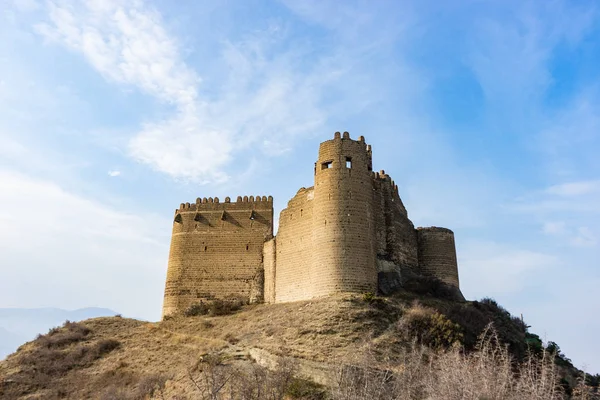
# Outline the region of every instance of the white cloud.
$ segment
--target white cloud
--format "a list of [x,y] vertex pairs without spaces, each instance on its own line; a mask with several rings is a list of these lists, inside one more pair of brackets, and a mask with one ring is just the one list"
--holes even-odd
[[111,170],[107,172],[110,177],[117,177],[121,175],[121,171],[115,170]]
[[[3,267],[3,277],[0,281],[1,307],[15,306],[24,307],[41,307],[50,305],[66,308],[93,306],[105,306],[132,316],[157,318],[160,310],[162,283],[168,255],[167,236],[170,220],[150,215],[141,216],[115,210],[95,201],[68,192],[53,182],[38,180],[25,175],[0,170],[0,263]],[[148,301],[155,303],[149,308]]]
[[60,43],[75,51],[80,52],[95,69],[108,81],[135,87],[161,101],[173,104],[176,108],[175,114],[163,121],[145,123],[143,129],[130,140],[130,152],[134,158],[176,178],[197,179],[218,179],[224,177],[218,170],[229,160],[231,149],[230,139],[226,132],[211,129],[200,117],[197,89],[200,79],[197,75],[182,59],[175,39],[168,34],[163,26],[160,15],[140,1],[125,2],[87,0],[76,5],[64,2],[48,2],[49,22],[37,24],[37,31],[50,41]]
[[[160,15],[141,0],[127,2],[88,0],[73,4],[57,0],[48,2],[49,21],[37,24],[37,31],[50,42],[59,43],[81,54],[106,80],[127,88],[136,87],[145,93],[174,106],[173,113],[161,119],[147,119],[140,130],[130,138],[127,148],[131,157],[177,179],[206,183],[226,181],[230,169],[244,169],[250,158],[258,156],[276,156],[285,153],[299,137],[315,135],[325,124],[331,114],[340,119],[352,116],[381,99],[383,90],[389,90],[389,84],[381,75],[373,78],[370,57],[377,47],[391,45],[410,18],[403,15],[387,23],[390,29],[381,34],[381,27],[370,17],[359,20],[362,29],[354,28],[355,35],[348,36],[348,26],[336,26],[336,34],[343,38],[326,52],[321,51],[322,43],[304,38],[300,41],[288,34],[287,24],[270,21],[266,28],[257,29],[234,40],[222,40],[220,53],[206,62],[205,68],[214,72],[205,81],[188,65],[180,50],[177,39],[168,32]],[[420,87],[418,76],[414,74],[404,79],[403,92],[408,99]],[[396,63],[391,76],[412,72],[403,65]],[[359,10],[353,10],[352,17],[360,16]],[[335,12],[336,7],[330,7],[329,12]]]
[[475,298],[490,296],[506,295],[517,292],[525,288],[538,277],[551,270],[559,264],[558,258],[553,255],[527,249],[511,244],[505,244],[486,241],[471,240],[464,243],[460,249],[459,258],[461,287],[468,297]]
[[574,237],[571,241],[571,244],[578,247],[595,247],[598,243],[598,238],[595,232],[593,232],[589,227],[583,226],[578,228]]
[[562,234],[566,231],[566,226],[565,222],[561,221],[557,221],[559,222],[546,222],[543,224],[542,231],[546,234],[551,235],[555,235]]
[[591,181],[571,182],[549,187],[546,191],[548,194],[555,195],[563,197],[572,197],[584,195],[596,192],[600,192],[600,180]]
[[139,1],[124,2],[113,0],[87,0],[80,3],[70,3],[59,1],[50,1],[48,5],[50,22],[36,25],[37,31],[49,40],[64,44],[73,50],[81,52],[90,64],[108,80],[134,86],[162,100],[182,106],[192,105],[197,97],[196,88],[200,78],[181,59],[175,40],[165,31],[159,14]]
[[174,177],[192,180],[204,180],[223,181],[228,177],[218,169],[230,160],[232,144],[230,136],[227,132],[205,129],[197,116],[192,113],[185,112],[169,120],[159,123],[149,123],[145,125],[143,130],[130,141],[130,150],[134,158],[150,165],[157,170],[164,172]]
[[[498,120],[517,117],[516,121],[509,119],[503,122],[510,123],[516,122],[527,129],[531,122],[538,122],[540,101],[546,89],[553,81],[548,62],[557,46],[564,44],[571,45],[578,42],[594,24],[594,7],[584,5],[577,7],[567,1],[556,1],[539,4],[535,2],[512,2],[508,1],[499,6],[484,9],[503,12],[508,11],[509,19],[499,17],[498,12],[489,12],[476,19],[475,29],[470,36],[471,51],[467,60],[482,87],[490,109]],[[577,24],[567,22],[577,20]]]
[[21,11],[29,12],[34,11],[40,8],[41,7],[39,2],[35,0],[13,0],[13,3],[15,7]]
[[140,1],[128,2],[86,0],[78,5],[57,1],[48,2],[49,21],[37,25],[36,30],[51,42],[60,43],[84,56],[93,68],[109,81],[128,86],[133,86],[154,97],[175,106],[175,113],[161,121],[147,121],[139,132],[132,137],[129,143],[130,156],[176,178],[204,182],[226,180],[224,168],[235,156],[238,161],[244,162],[243,152],[252,146],[268,155],[276,141],[278,149],[286,149],[294,138],[303,134],[312,134],[325,120],[318,104],[327,83],[341,78],[334,73],[340,68],[332,68],[334,61],[326,59],[316,63],[306,75],[299,72],[304,53],[295,50],[275,55],[270,47],[277,45],[279,28],[272,25],[267,31],[254,33],[237,43],[227,42],[217,63],[221,63],[224,71],[224,82],[210,82],[218,89],[215,95],[203,99],[198,96],[200,77],[183,61],[175,39],[164,28],[160,15]]

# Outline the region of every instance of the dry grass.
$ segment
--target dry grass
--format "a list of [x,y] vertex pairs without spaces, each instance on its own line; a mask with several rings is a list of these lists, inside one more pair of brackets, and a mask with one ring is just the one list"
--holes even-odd
[[[455,313],[471,318],[468,303],[454,304],[431,299],[415,305],[413,297],[363,301],[362,296],[347,295],[311,301],[271,305],[246,306],[233,315],[178,317],[157,324],[116,317],[91,319],[81,324],[69,324],[25,345],[16,353],[0,364],[0,398],[54,399],[61,398],[141,399],[146,398],[190,399],[207,398],[205,387],[219,387],[219,372],[229,377],[224,387],[229,399],[277,398],[284,392],[292,398],[323,399],[323,389],[308,379],[306,365],[311,362],[323,366],[323,374],[331,379],[330,399],[360,400],[364,398],[399,399],[480,399],[499,393],[512,396],[530,390],[527,398],[541,398],[533,388],[544,395],[555,386],[555,374],[548,370],[549,365],[534,360],[514,371],[510,348],[492,347],[493,341],[479,343],[479,352],[465,354],[456,347],[447,347],[459,338],[449,320],[438,316],[460,306],[463,310]],[[434,351],[406,340],[410,333],[418,331],[423,322],[432,329],[423,342],[439,336],[449,338]],[[272,362],[265,358],[255,363],[249,355],[254,348],[271,355],[295,360],[297,369],[290,373],[276,367],[279,357]],[[32,385],[33,365],[51,378]],[[473,325],[480,324],[489,310],[476,310]],[[208,362],[206,356],[219,354],[219,362]],[[472,389],[471,393],[460,392],[467,383]],[[454,398],[441,396],[445,391],[453,393]],[[444,336],[446,327],[451,327],[451,336]],[[505,326],[505,331],[510,333],[512,328]]]

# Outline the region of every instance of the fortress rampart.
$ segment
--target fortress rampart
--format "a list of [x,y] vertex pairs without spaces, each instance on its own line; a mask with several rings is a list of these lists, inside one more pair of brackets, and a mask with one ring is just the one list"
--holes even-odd
[[262,196],[243,196],[233,203],[227,199],[221,204],[217,198],[199,199],[194,204],[184,203],[175,211],[164,300],[163,315],[168,315],[182,311],[200,300],[235,297],[250,302],[262,301],[264,289],[263,258],[263,244],[273,236],[273,202],[271,197]]
[[454,234],[449,228],[430,227],[428,228],[417,228],[419,267],[428,275],[433,276],[450,285],[459,288],[459,282],[457,264],[457,259],[455,247]]
[[281,212],[277,237],[273,237],[273,198],[269,196],[238,196],[234,203],[228,197],[222,202],[217,198],[198,198],[195,203],[182,203],[175,212],[163,311],[164,316],[183,312],[196,301],[235,297],[248,302],[284,302],[302,300],[343,292],[389,292],[401,287],[406,273],[432,276],[459,290],[458,272],[453,232],[448,229],[435,227],[415,229],[400,198],[397,185],[385,171],[374,172],[372,166],[372,150],[362,136],[353,141],[347,132],[336,132],[333,139],[321,143],[314,169],[314,186],[300,189]]

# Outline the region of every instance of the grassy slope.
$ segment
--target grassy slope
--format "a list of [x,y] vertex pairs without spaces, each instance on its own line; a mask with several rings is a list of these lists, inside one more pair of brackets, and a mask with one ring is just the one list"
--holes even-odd
[[[100,394],[109,386],[122,387],[132,390],[141,385],[146,376],[166,375],[171,378],[167,386],[171,393],[190,393],[188,370],[204,354],[215,351],[223,351],[238,360],[248,360],[250,349],[261,349],[268,354],[289,356],[302,360],[331,363],[350,360],[367,346],[377,355],[393,358],[407,342],[398,338],[397,327],[398,321],[416,298],[406,293],[371,305],[358,296],[347,295],[294,303],[248,306],[236,314],[216,317],[200,317],[178,318],[157,323],[151,323],[117,317],[92,319],[82,322],[91,332],[78,340],[54,350],[46,350],[40,339],[26,344],[0,364],[0,398],[50,398],[64,396],[71,398],[101,398]],[[82,347],[91,348],[107,338],[120,342],[119,347],[101,356],[65,357],[72,365],[44,375],[36,364],[41,359],[56,358],[56,352],[80,354]],[[472,303],[455,303],[429,298],[420,298],[421,302],[450,314],[469,319],[473,307]],[[507,331],[519,333],[519,327],[513,326]],[[488,313],[485,318],[494,319],[494,315]],[[471,336],[477,333],[467,332]]]

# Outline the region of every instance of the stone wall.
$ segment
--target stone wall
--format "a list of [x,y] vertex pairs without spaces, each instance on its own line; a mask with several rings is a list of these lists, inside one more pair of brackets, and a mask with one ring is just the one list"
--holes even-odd
[[275,293],[276,271],[276,239],[275,237],[270,240],[265,242],[263,248],[264,279],[264,301],[267,303],[275,303]]
[[313,215],[314,191],[312,187],[307,189],[301,188],[294,197],[288,202],[288,206],[280,214],[277,238],[275,298],[277,302],[293,301],[299,299],[307,299],[313,297],[312,287],[311,267],[313,260]]
[[417,228],[418,246],[419,268],[424,274],[435,277],[449,285],[459,289],[459,284],[457,260],[455,247],[454,234],[450,229],[437,227],[430,227],[426,228]]
[[361,136],[358,141],[352,140],[346,132],[343,137],[337,132],[334,139],[321,143],[315,170],[315,187],[307,189],[301,189],[281,213],[277,242],[276,301],[281,302],[308,299],[340,292],[376,292],[377,281],[374,214],[372,210],[373,192],[371,172],[371,152]]
[[185,203],[175,212],[163,308],[163,316],[182,312],[195,302],[204,299],[239,297],[249,302],[262,301],[263,290],[263,243],[272,238],[273,228],[273,204],[272,197],[239,197],[233,204],[228,197],[224,203],[220,203],[218,198],[198,199],[195,204]]
[[389,176],[383,170],[374,175],[373,183],[374,203],[374,211],[376,218],[377,258],[393,262],[397,265],[416,269],[418,265],[417,235],[413,224],[410,220],[398,192],[398,187]]
[[345,131],[342,138],[338,132],[333,139],[320,144],[315,176],[313,226],[313,259],[311,274],[314,296],[322,296],[338,292],[374,292],[377,288],[377,273],[375,259],[375,223],[372,208],[373,198],[371,176],[371,154],[362,136],[357,141],[350,139],[349,134]]
[[417,234],[398,193],[398,187],[391,178],[384,170],[373,174],[374,213],[376,217],[377,269],[378,273],[378,288],[381,293],[387,294],[399,288],[402,284],[402,269],[407,268],[416,271],[418,266]]

